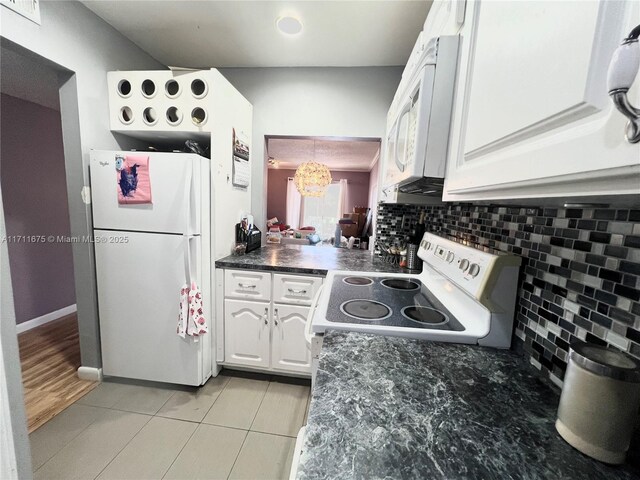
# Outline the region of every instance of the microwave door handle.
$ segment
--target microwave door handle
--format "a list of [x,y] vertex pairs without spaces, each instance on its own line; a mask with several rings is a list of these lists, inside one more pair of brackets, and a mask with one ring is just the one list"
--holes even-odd
[[399,116],[395,126],[394,145],[394,152],[393,150],[394,161],[396,165],[400,172],[404,172],[404,166],[399,162],[398,157],[398,147],[399,129],[399,125],[401,116]]
[[[399,170],[399,171],[403,172],[405,168],[405,164],[399,161],[398,152],[398,141],[400,133],[400,129],[401,121],[404,116],[410,112],[411,106],[411,101],[409,101],[404,107],[398,117],[396,128],[394,151],[395,162]],[[404,149],[406,154],[406,149],[408,138],[405,142]],[[408,132],[408,121],[407,123],[407,134]]]

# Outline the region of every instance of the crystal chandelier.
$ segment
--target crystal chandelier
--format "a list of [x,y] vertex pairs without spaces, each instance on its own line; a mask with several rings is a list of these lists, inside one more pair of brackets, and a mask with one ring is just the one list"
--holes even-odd
[[[294,176],[294,182],[297,189],[302,196],[319,197],[324,196],[327,186],[331,184],[332,180],[331,174],[329,169],[326,165],[313,161],[309,161],[298,166]],[[315,158],[315,139],[314,141],[314,160]]]
[[299,193],[303,196],[319,197],[324,195],[327,187],[333,181],[329,170],[327,166],[313,161],[309,161],[300,165],[297,169],[294,176],[294,182]]

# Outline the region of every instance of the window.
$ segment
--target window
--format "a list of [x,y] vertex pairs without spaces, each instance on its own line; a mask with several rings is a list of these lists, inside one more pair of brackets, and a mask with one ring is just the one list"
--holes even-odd
[[320,197],[303,197],[304,210],[303,219],[304,226],[312,226],[316,228],[316,233],[324,240],[333,237],[337,223],[339,219],[339,207],[341,192],[341,186],[339,182],[335,182],[328,186],[324,196]]

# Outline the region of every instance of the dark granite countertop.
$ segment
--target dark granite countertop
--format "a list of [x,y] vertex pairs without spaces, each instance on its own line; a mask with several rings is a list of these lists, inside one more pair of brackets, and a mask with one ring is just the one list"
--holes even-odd
[[554,426],[559,394],[541,381],[516,353],[487,348],[354,333],[328,332],[324,338],[317,380],[313,393],[304,446],[297,475],[298,479],[530,479],[637,479],[639,470],[629,464],[622,467],[607,466],[579,453],[557,434]]
[[370,272],[378,272],[405,273],[409,271],[387,263],[378,257],[373,257],[370,251],[364,250],[350,250],[342,248],[296,245],[267,245],[242,256],[228,256],[214,262],[217,268],[228,268],[258,270],[321,275],[326,275],[329,270],[344,270]]

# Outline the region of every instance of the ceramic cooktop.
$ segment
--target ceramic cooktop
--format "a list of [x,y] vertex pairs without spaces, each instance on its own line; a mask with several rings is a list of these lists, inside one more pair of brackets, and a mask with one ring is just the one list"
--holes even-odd
[[355,275],[335,275],[332,285],[327,312],[327,321],[335,323],[364,324],[440,330],[465,331],[464,327],[448,310],[442,303],[433,296],[418,278],[372,277],[354,274]]

